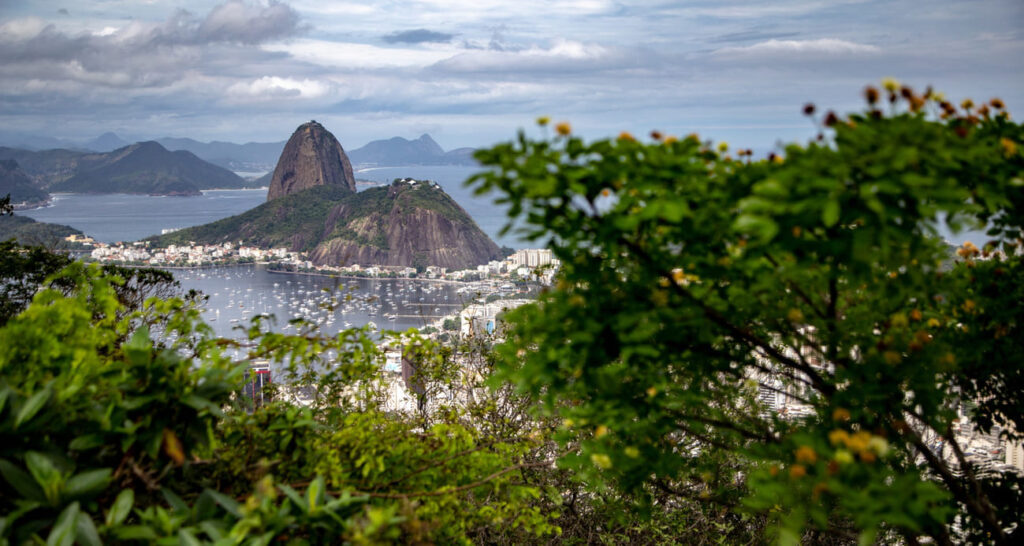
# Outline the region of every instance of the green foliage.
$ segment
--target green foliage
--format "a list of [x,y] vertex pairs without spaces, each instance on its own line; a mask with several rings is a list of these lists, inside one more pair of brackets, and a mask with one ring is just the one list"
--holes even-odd
[[[491,170],[470,179],[479,192],[495,191],[530,239],[547,241],[563,265],[558,284],[535,304],[509,313],[510,341],[497,349],[506,365],[505,379],[544,402],[545,414],[562,416],[561,441],[581,448],[563,461],[593,487],[613,487],[644,504],[664,494],[774,521],[778,542],[888,538],[1010,542],[1020,533],[1020,480],[1010,475],[986,476],[956,450],[935,448],[938,437],[959,450],[952,430],[960,400],[977,404],[969,419],[983,431],[1000,424],[1005,437],[1017,437],[1024,425],[1020,394],[1024,381],[1020,355],[1020,231],[1024,221],[1024,129],[1001,110],[1001,104],[958,107],[892,86],[888,115],[874,108],[842,119],[830,113],[822,142],[787,146],[785,156],[756,161],[743,149],[736,159],[693,136],[644,144],[629,135],[586,143],[562,124],[555,139],[532,140],[526,137],[475,154]],[[990,227],[985,255],[1002,248],[1012,255],[979,263],[976,248],[967,246],[949,270],[950,251],[937,235],[940,222],[950,229]],[[789,417],[767,410],[758,396],[783,396],[806,411]],[[954,514],[969,524],[953,528]]]
[[7,239],[12,239],[23,245],[41,245],[50,248],[65,248],[73,246],[63,239],[71,234],[84,235],[81,231],[65,225],[39,222],[25,216],[16,215],[10,216],[0,215],[0,237]]
[[[236,396],[246,367],[229,357],[240,342],[213,338],[192,300],[149,298],[135,310],[124,307],[124,279],[101,267],[72,263],[39,284],[31,305],[0,328],[0,484],[0,538],[3,543],[167,543],[264,544],[284,540],[301,545],[346,542],[366,544],[424,542],[466,543],[481,535],[535,537],[558,532],[549,522],[554,515],[535,502],[543,492],[519,478],[524,469],[552,465],[536,453],[537,440],[515,434],[499,436],[474,424],[474,416],[450,400],[429,414],[403,412],[390,406],[395,378],[380,368],[384,356],[365,330],[349,330],[335,337],[320,336],[308,322],[296,321],[299,335],[268,333],[263,316],[253,319],[245,358],[279,362],[276,401],[252,411]],[[432,401],[452,392],[459,374],[453,355],[410,333],[403,336]],[[490,400],[478,382],[477,395]]]

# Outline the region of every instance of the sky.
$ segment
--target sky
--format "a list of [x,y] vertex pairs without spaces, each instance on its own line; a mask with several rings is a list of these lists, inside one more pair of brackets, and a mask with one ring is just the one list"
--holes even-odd
[[930,84],[953,99],[1002,97],[1012,113],[1024,113],[1024,0],[760,0],[673,1],[553,0],[276,1],[106,0],[0,0],[0,132],[85,140],[110,130],[130,140],[174,136],[236,142],[285,140],[299,124],[314,118],[335,134],[347,150],[381,138],[430,134],[445,148],[485,146],[514,138],[518,129],[541,135],[533,120],[542,115],[571,122],[575,132],[591,140],[627,132],[643,136],[656,129],[666,134],[692,134],[766,152],[783,143],[808,140],[817,129],[800,111],[807,101],[842,113],[861,109],[863,87],[887,76],[921,89]]

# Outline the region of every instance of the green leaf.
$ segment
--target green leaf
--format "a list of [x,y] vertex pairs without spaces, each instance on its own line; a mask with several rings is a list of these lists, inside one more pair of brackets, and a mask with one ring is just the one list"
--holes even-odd
[[79,514],[79,502],[73,502],[64,509],[60,514],[46,541],[47,546],[71,546],[75,539],[77,519]]
[[47,387],[32,395],[22,406],[18,412],[14,424],[14,428],[18,428],[21,424],[35,416],[39,411],[50,399],[52,393],[51,388]]
[[134,503],[134,492],[130,489],[125,489],[120,492],[107,513],[105,521],[107,526],[111,527],[119,525],[126,519],[130,512]]
[[204,492],[205,492],[212,496],[214,500],[232,515],[238,518],[244,517],[240,509],[241,505],[235,500],[219,492],[207,488]]
[[133,525],[131,526],[121,527],[115,530],[115,535],[122,540],[132,540],[155,541],[158,537],[154,530],[149,527],[141,525]]
[[179,543],[180,546],[201,546],[201,543],[193,533],[186,529],[179,529],[178,533]]
[[78,543],[88,546],[101,546],[102,542],[100,538],[95,524],[89,515],[85,513],[79,513],[76,519],[76,538]]
[[15,490],[20,495],[28,499],[43,502],[47,500],[42,489],[36,481],[27,473],[8,461],[0,459],[0,474]]
[[98,469],[79,473],[67,480],[64,491],[68,497],[75,498],[95,495],[105,489],[109,483],[112,472],[110,469]]
[[2,414],[5,407],[11,391],[10,389],[5,387],[3,390],[0,390],[0,414]]
[[837,199],[829,199],[825,204],[822,210],[822,222],[827,227],[832,227],[838,222],[840,214],[840,205]]
[[77,437],[70,442],[69,449],[77,451],[83,451],[104,445],[105,441],[102,435],[96,434],[89,434]]
[[46,491],[52,486],[59,484],[61,481],[61,473],[48,455],[37,452],[31,451],[25,454],[25,459],[28,470],[37,483]]
[[171,508],[173,513],[183,514],[187,514],[191,511],[186,503],[176,493],[165,487],[160,490],[163,496]]

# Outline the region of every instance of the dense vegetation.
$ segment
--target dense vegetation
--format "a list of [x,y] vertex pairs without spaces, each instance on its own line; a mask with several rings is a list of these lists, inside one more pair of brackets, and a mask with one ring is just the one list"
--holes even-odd
[[[336,238],[388,250],[387,231],[389,221],[403,222],[421,210],[433,211],[454,222],[476,226],[471,217],[449,196],[442,190],[423,184],[411,187],[401,182],[392,186],[370,188],[356,193],[334,186],[318,186],[266,202],[255,208],[238,215],[207,224],[152,238],[156,245],[186,244],[190,241],[205,244],[241,241],[246,244],[264,248],[285,247],[300,251],[311,251],[317,246]],[[360,230],[372,233],[372,235],[360,234]]]
[[[642,144],[628,134],[587,144],[560,123],[554,140],[521,139],[477,154],[493,170],[474,179],[480,191],[496,190],[515,215],[525,217],[530,237],[549,245],[563,264],[558,286],[533,305],[510,313],[516,326],[500,353],[509,371],[502,377],[542,400],[544,411],[563,417],[562,438],[582,440],[580,449],[562,460],[593,488],[614,488],[654,507],[697,501],[732,513],[769,517],[777,540],[906,541],[1019,543],[1024,529],[1024,476],[984,470],[961,446],[954,431],[962,424],[1016,441],[1024,437],[1024,366],[1017,356],[1024,350],[1022,227],[1024,223],[1024,128],[1011,120],[1000,100],[954,105],[937,95],[886,82],[885,89],[867,88],[868,111],[844,117],[804,110],[823,130],[819,140],[765,160],[690,136],[679,140],[653,133],[654,144]],[[961,248],[954,264],[937,231],[939,224],[987,229],[988,243]],[[801,412],[787,417],[767,410],[757,395],[783,395]]]
[[8,216],[0,214],[0,240],[13,239],[24,245],[39,245],[51,248],[65,248],[70,245],[64,239],[72,234],[83,235],[81,231],[71,227],[59,224],[40,222],[28,217],[17,215]]
[[[763,161],[691,137],[640,143],[630,135],[587,143],[560,123],[553,138],[519,140],[477,153],[493,169],[474,179],[479,190],[497,192],[534,238],[549,245],[563,264],[558,283],[533,304],[508,313],[507,341],[493,347],[476,338],[441,348],[411,333],[397,338],[412,372],[407,383],[381,367],[381,351],[363,330],[325,337],[300,321],[298,335],[271,334],[257,318],[242,342],[214,338],[190,298],[123,299],[117,295],[126,274],[73,263],[44,280],[22,259],[32,303],[0,328],[0,538],[10,543],[461,543],[837,543],[1018,543],[1023,504],[1020,475],[985,471],[964,454],[952,431],[957,418],[1019,440],[1024,423],[1021,317],[1024,130],[1004,113],[1001,102],[956,105],[891,84],[884,92],[869,88],[866,113],[822,116],[822,140]],[[256,407],[238,394],[247,362],[261,358],[280,363],[282,376],[273,401]],[[953,260],[934,231],[939,224],[985,226],[992,244],[963,246]],[[768,411],[758,395],[768,391],[799,402],[807,411],[789,417]]]
[[241,214],[196,227],[181,230],[168,234],[151,238],[160,247],[172,244],[187,244],[191,241],[203,244],[236,243],[240,241],[245,244],[268,248],[281,246],[307,251],[315,247],[324,228],[325,221],[330,211],[352,193],[345,189],[333,186],[318,186],[267,202]]

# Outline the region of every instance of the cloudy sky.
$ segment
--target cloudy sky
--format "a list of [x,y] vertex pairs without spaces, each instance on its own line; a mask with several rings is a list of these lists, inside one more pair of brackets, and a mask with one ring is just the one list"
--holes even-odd
[[807,139],[815,130],[799,112],[805,101],[842,111],[860,108],[862,86],[889,76],[922,88],[930,83],[954,99],[1002,97],[1017,116],[1024,115],[1024,5],[1021,0],[766,0],[626,1],[604,0],[418,0],[414,1],[230,0],[221,3],[181,0],[0,0],[0,131],[84,140],[109,130],[131,139],[176,136],[239,142],[284,140],[305,120],[318,119],[351,150],[373,139],[429,133],[445,148],[485,145],[510,138],[541,114],[571,121],[577,132],[596,139],[626,130],[642,135],[653,129],[679,134],[692,132],[765,151],[777,142]]

